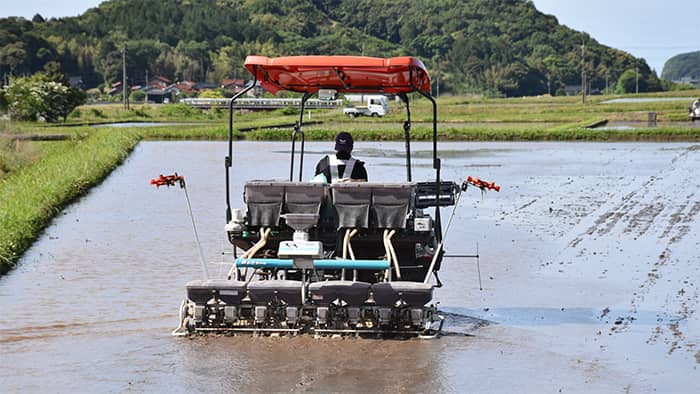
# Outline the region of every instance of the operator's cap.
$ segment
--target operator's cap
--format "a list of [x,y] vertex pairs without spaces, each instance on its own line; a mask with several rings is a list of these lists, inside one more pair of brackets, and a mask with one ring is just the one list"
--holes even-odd
[[350,133],[346,132],[341,132],[336,136],[335,151],[344,151],[348,152],[352,151],[353,147],[353,139]]

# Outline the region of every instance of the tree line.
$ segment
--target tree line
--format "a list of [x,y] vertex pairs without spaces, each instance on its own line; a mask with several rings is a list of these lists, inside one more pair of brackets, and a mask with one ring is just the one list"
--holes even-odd
[[646,62],[622,51],[602,45],[586,34],[559,25],[555,17],[541,14],[530,1],[521,0],[237,0],[110,0],[76,17],[45,19],[37,14],[31,21],[20,18],[0,18],[0,75],[30,75],[57,63],[66,75],[80,75],[87,87],[106,86],[121,79],[122,49],[127,48],[127,69],[131,84],[143,83],[148,76],[160,75],[175,81],[193,80],[217,83],[226,78],[248,78],[242,64],[247,54],[278,56],[313,54],[336,54],[386,57],[404,55],[418,56],[424,61],[441,92],[478,93],[506,96],[519,96],[549,93],[563,94],[565,86],[580,84],[582,66],[592,89],[603,89],[607,83],[611,86],[632,69],[639,77],[639,91],[665,90],[671,86],[657,78]]
[[662,73],[662,77],[669,80],[680,80],[684,78],[695,79],[700,79],[700,51],[696,51],[692,52],[680,54],[673,57],[666,61]]

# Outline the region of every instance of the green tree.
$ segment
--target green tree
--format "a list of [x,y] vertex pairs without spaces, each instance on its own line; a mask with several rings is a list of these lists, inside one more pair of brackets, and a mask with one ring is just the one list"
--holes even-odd
[[23,42],[15,42],[0,48],[0,64],[4,64],[7,65],[12,73],[20,71],[23,66],[28,62],[29,58],[26,46]]
[[140,90],[135,90],[129,95],[129,99],[133,102],[136,103],[143,102],[145,99],[146,95],[144,91]]
[[633,69],[628,69],[619,77],[616,85],[614,91],[617,94],[621,94],[632,93],[636,92],[637,82],[637,72]]
[[60,63],[52,61],[45,64],[44,69],[47,78],[52,81],[64,84],[64,85],[68,85],[68,81],[65,75],[62,71],[62,68]]
[[64,120],[73,109],[84,102],[85,94],[81,91],[76,91],[61,83],[50,80],[46,74],[38,73],[30,77],[13,78],[9,86],[3,91],[11,117],[20,120],[37,120],[41,118],[48,122],[57,122],[60,118]]
[[43,104],[39,92],[35,88],[34,83],[33,78],[13,78],[8,86],[4,89],[4,94],[8,103],[8,111],[11,117],[18,120],[36,120]]
[[[555,17],[539,13],[531,0],[450,0],[430,1],[392,0],[185,0],[169,1],[137,0],[109,0],[77,17],[43,19],[38,14],[33,21],[18,17],[0,18],[0,70],[16,76],[41,71],[48,62],[59,62],[67,75],[80,75],[89,87],[122,79],[121,49],[128,43],[127,70],[131,85],[142,83],[146,72],[176,80],[191,79],[215,82],[228,77],[248,78],[249,74],[241,67],[244,57],[251,54],[270,56],[346,54],[386,57],[409,55],[420,57],[427,65],[432,75],[439,76],[441,92],[468,92],[515,96],[546,93],[548,80],[554,93],[566,85],[580,83],[581,43],[585,41],[585,55],[588,80],[593,88],[604,89],[606,73],[614,81],[625,70],[639,66],[640,90],[666,89],[643,59],[635,59],[628,53],[601,45],[588,35],[560,25]],[[697,53],[689,58],[698,70]]]
[[204,90],[206,91],[202,91],[199,95],[199,97],[204,98],[224,98],[224,97],[223,93],[219,90]]
[[661,74],[661,78],[668,80],[680,80],[683,78],[691,78],[700,76],[700,51],[695,51],[693,52],[685,53],[674,56],[666,61]]
[[38,13],[34,15],[32,19],[32,22],[37,24],[46,22],[45,21],[45,18],[40,14]]

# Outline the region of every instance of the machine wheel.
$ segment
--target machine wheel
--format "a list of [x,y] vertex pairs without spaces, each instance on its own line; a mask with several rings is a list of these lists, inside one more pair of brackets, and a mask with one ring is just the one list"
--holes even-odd
[[347,115],[350,119],[354,119],[355,118],[355,114],[353,113],[348,113]]
[[371,116],[374,117],[378,117],[379,116],[378,113],[373,112],[372,114],[371,112]]

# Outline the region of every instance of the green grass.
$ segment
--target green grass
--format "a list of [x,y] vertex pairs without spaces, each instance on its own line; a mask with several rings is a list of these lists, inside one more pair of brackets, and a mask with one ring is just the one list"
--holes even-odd
[[25,167],[44,156],[55,145],[49,142],[16,140],[10,137],[17,133],[16,130],[9,121],[0,121],[0,179],[6,176],[10,173]]
[[[129,110],[124,110],[120,104],[100,104],[98,105],[86,105],[79,107],[70,114],[65,125],[86,125],[119,122],[158,122],[217,123],[226,122],[228,118],[228,110],[216,108],[205,111],[191,107],[185,104],[176,104],[156,105],[140,104],[132,105]],[[245,118],[247,122],[254,122],[258,121],[267,122],[274,122],[273,118],[292,119],[298,116],[283,115],[284,109],[268,112],[256,112],[246,113]]]
[[[508,127],[508,124],[545,123],[555,126],[559,124],[577,125],[589,119],[628,120],[646,120],[648,112],[656,112],[659,121],[687,121],[687,109],[692,100],[700,96],[700,90],[618,96],[589,96],[585,104],[581,103],[581,97],[556,97],[544,96],[520,98],[492,99],[480,97],[456,97],[444,96],[438,99],[438,121],[442,123],[490,123]],[[88,105],[80,107],[69,116],[68,124],[79,125],[113,122],[194,122],[212,126],[226,126],[228,119],[227,110],[219,109],[203,111],[180,104],[156,105],[132,105],[131,110],[123,110],[120,104]],[[298,114],[289,114],[285,109],[268,112],[251,112],[235,115],[236,125],[240,127],[261,127],[292,123],[298,120]],[[352,123],[338,110],[312,110],[312,120],[330,124],[335,128],[340,126],[353,128]],[[429,101],[415,94],[411,98],[412,122],[417,123],[432,121],[432,107]],[[401,124],[405,119],[405,111],[400,103],[392,102],[390,113],[385,117],[371,120],[371,127],[376,130],[383,124]],[[686,97],[687,101],[640,103],[602,103],[608,100],[622,97]],[[174,128],[173,133],[161,130],[158,135],[149,132],[150,138],[182,138],[186,133]],[[364,118],[360,118],[353,123],[365,123]],[[205,138],[218,138],[212,133]],[[304,122],[308,121],[308,111],[304,116]],[[530,127],[523,127],[527,134]]]
[[[695,141],[700,138],[700,131],[682,126],[666,126],[656,129],[624,130],[612,131],[589,129],[585,127],[601,121],[646,121],[649,112],[656,112],[659,122],[687,121],[687,107],[694,97],[700,95],[700,91],[631,95],[627,97],[676,96],[685,95],[689,102],[618,103],[606,104],[601,103],[620,96],[590,96],[586,104],[582,104],[580,97],[539,97],[495,99],[456,97],[445,97],[438,99],[439,138],[446,140],[577,140],[613,141],[628,140],[671,141],[684,140]],[[357,140],[403,140],[402,124],[405,119],[405,109],[397,103],[391,103],[391,111],[387,116],[380,118],[359,118],[351,120],[342,115],[340,110],[313,110],[311,120],[321,123],[304,125],[306,140],[331,140],[339,131],[350,131]],[[292,127],[274,128],[269,126],[294,123],[298,119],[298,115],[284,115],[282,111],[234,114],[234,128],[259,128],[255,131],[233,134],[235,139],[266,140],[290,140]],[[143,129],[139,132],[146,139],[226,139],[228,118],[225,113],[218,121],[213,121],[201,127],[172,127]],[[432,138],[432,104],[427,100],[416,96],[411,98],[412,138],[416,140],[428,140]],[[304,122],[309,120],[305,113]]]
[[27,166],[43,157],[56,144],[50,142],[28,141],[15,140],[8,138],[0,137],[0,180],[11,173]]
[[53,151],[31,165],[13,173],[0,180],[0,273],[6,272],[13,267],[19,257],[31,244],[38,235],[65,206],[100,182],[125,159],[139,140],[139,136],[135,133],[127,131],[116,133],[95,131],[85,138],[53,143]]

